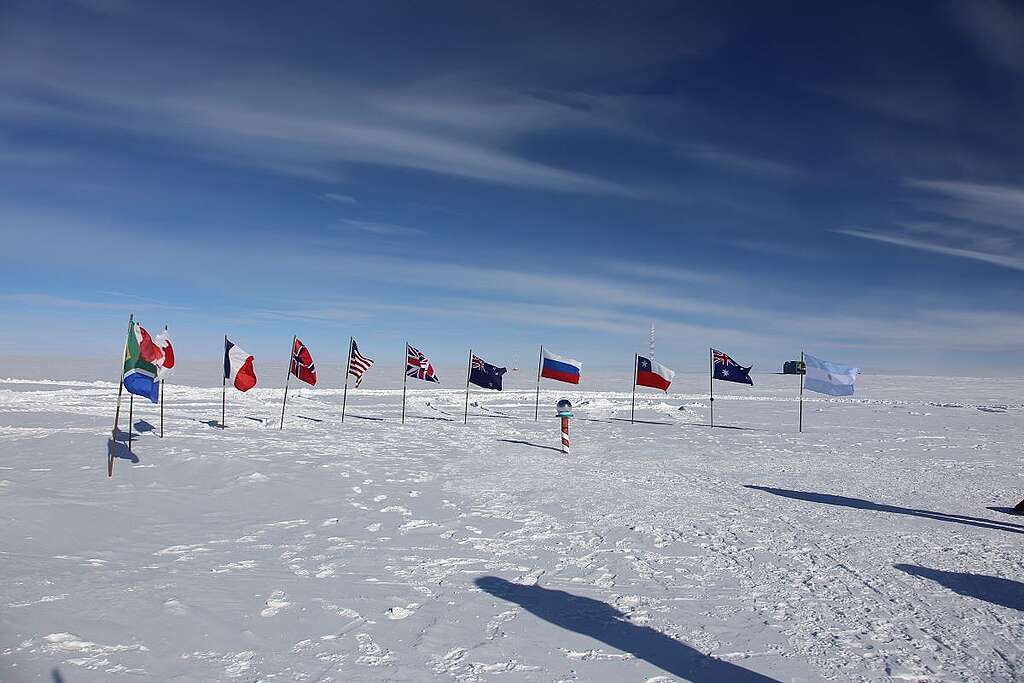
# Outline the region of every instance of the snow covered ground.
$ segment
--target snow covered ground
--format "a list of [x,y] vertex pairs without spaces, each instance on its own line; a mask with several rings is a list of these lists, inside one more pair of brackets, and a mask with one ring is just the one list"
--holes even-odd
[[[707,376],[680,376],[669,397],[643,390],[635,424],[629,424],[629,393],[544,390],[539,423],[533,421],[533,391],[474,392],[469,424],[463,425],[459,390],[410,391],[409,421],[398,425],[401,389],[351,391],[348,418],[341,424],[339,389],[292,389],[285,430],[278,430],[280,388],[229,394],[227,428],[220,430],[220,388],[172,387],[163,440],[154,407],[136,402],[133,454],[115,443],[114,477],[106,478],[106,460],[116,386],[109,382],[0,380],[0,679],[7,681],[272,681],[670,681],[1007,681],[1024,679],[1024,520],[988,507],[1011,506],[1023,496],[1024,381],[862,377],[856,398],[811,397],[805,406],[805,434],[796,433],[795,378],[765,375],[754,388],[722,386],[714,430],[708,428]],[[553,402],[565,395],[577,405],[570,456],[560,455]]]

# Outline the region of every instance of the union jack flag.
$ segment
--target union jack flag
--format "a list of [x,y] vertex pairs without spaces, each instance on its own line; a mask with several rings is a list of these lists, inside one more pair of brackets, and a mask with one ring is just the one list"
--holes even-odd
[[406,374],[407,377],[418,379],[430,382],[439,383],[439,379],[436,374],[428,358],[421,352],[407,343],[407,351]]

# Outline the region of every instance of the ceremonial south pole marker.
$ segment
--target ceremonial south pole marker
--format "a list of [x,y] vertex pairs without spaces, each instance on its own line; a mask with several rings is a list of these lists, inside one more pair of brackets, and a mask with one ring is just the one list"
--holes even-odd
[[569,454],[569,419],[573,417],[571,402],[566,399],[561,399],[556,405],[556,416],[561,418],[561,449],[563,454]]

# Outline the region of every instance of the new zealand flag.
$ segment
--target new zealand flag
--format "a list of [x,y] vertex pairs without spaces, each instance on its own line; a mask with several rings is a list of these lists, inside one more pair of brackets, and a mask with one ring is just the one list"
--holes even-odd
[[749,373],[752,367],[742,367],[726,354],[717,350],[712,350],[713,364],[713,379],[742,383],[753,385],[752,379],[750,378]]
[[502,376],[506,373],[507,369],[503,367],[498,367],[487,363],[477,356],[473,355],[471,361],[470,382],[475,385],[487,389],[502,390]]

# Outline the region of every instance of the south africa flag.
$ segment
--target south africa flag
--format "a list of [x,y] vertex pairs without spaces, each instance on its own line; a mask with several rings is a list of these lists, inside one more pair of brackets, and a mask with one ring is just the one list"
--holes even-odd
[[153,340],[149,333],[137,322],[131,321],[129,325],[126,347],[124,364],[123,385],[128,392],[137,395],[148,398],[154,403],[158,403],[160,383],[157,379],[158,364],[162,360],[164,355],[163,351]]

